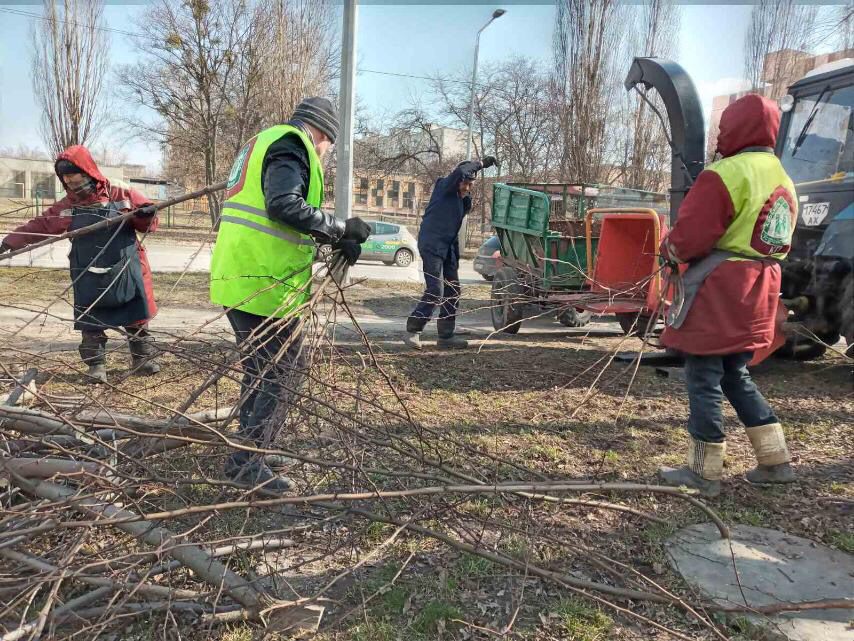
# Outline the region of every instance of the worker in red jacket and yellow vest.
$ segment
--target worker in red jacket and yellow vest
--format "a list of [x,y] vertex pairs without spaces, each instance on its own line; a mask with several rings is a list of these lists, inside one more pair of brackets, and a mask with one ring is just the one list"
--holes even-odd
[[744,424],[759,465],[746,476],[753,483],[786,483],[795,480],[781,423],[750,377],[747,367],[755,351],[768,348],[773,341],[781,284],[780,262],[787,256],[797,217],[797,200],[794,185],[773,152],[780,120],[779,109],[773,101],[752,93],[732,103],[722,114],[717,145],[722,158],[702,171],[679,209],[677,221],[660,248],[670,262],[690,264],[683,276],[685,292],[683,305],[672,308],[661,343],[683,353],[690,409],[688,425],[690,440],[686,466],[678,469],[662,468],[659,473],[665,483],[696,488],[709,497],[718,495],[726,446],[721,406],[725,396]]

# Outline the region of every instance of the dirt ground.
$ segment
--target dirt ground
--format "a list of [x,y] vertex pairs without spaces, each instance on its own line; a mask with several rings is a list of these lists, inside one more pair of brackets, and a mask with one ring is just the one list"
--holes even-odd
[[[684,385],[678,378],[664,378],[654,371],[610,362],[615,351],[639,349],[639,339],[534,333],[499,335],[461,352],[407,351],[395,340],[337,346],[317,360],[318,377],[342,387],[321,392],[350,407],[353,401],[340,390],[369,390],[369,401],[355,415],[392,431],[406,424],[422,426],[419,444],[429,451],[431,429],[488,456],[473,461],[463,446],[441,451],[444,462],[497,481],[519,479],[520,469],[549,478],[654,483],[658,466],[680,464],[685,457],[687,406]],[[318,637],[324,641],[371,641],[496,638],[591,641],[671,638],[667,634],[604,605],[547,582],[421,537],[394,534],[394,526],[343,522],[336,531],[347,544],[334,555],[320,553],[330,539],[294,536],[299,546],[275,557],[246,554],[240,559],[248,572],[263,575],[276,563],[293,589],[304,596],[372,549],[377,553],[328,592],[327,612]],[[707,502],[727,522],[774,527],[854,554],[850,506],[854,493],[854,404],[851,367],[829,355],[814,362],[767,361],[753,370],[754,378],[782,421],[799,478],[795,486],[773,489],[752,487],[742,476],[754,464],[750,446],[731,408],[725,407],[729,447],[722,495]],[[451,513],[470,522],[518,519],[518,531],[491,543],[514,557],[609,582],[608,568],[591,569],[578,558],[587,549],[596,550],[682,595],[687,590],[666,564],[663,541],[679,527],[704,520],[704,516],[685,502],[652,495],[595,495],[587,497],[622,504],[659,518],[659,522],[621,512],[574,505],[519,504],[486,496],[435,501],[436,523]],[[118,377],[115,390],[91,390],[72,375],[57,374],[40,379],[40,390],[58,397],[86,394],[114,410],[163,417],[187,399],[228,346],[213,343],[177,349],[164,356],[162,373],[144,380]],[[4,304],[47,301],[67,286],[66,273],[0,269],[0,288]],[[355,287],[345,295],[355,314],[406,315],[419,288],[386,283]],[[630,608],[692,639],[715,638],[675,609],[642,602]],[[249,523],[235,512],[222,514],[212,527],[224,535],[253,528],[272,531],[291,524],[286,515],[268,513]],[[174,286],[169,300],[198,304],[207,285],[205,275],[190,275],[175,285],[177,275],[156,275],[159,291]],[[240,623],[209,629],[183,630],[184,637],[242,641],[257,638],[257,625]],[[238,395],[237,375],[230,375],[202,395],[189,411],[232,404]],[[165,619],[155,615],[130,623],[121,639],[179,638],[159,633]],[[198,450],[192,463],[186,453],[168,462],[172,471],[199,464],[215,474],[221,460],[207,450]],[[731,639],[761,639],[749,625],[731,621],[720,628]],[[464,310],[480,309],[488,302],[488,287],[468,287]],[[74,351],[46,356],[47,371],[77,360]],[[122,372],[124,355],[110,355],[111,368]]]

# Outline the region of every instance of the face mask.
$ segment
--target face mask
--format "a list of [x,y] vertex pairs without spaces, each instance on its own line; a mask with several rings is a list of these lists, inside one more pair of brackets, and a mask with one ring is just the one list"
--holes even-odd
[[72,193],[79,198],[87,197],[95,193],[96,187],[96,182],[90,178],[83,183],[77,186],[69,188]]

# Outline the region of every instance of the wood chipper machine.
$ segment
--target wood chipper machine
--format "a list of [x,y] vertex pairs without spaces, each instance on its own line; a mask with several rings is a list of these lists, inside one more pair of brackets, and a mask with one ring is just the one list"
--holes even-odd
[[[854,157],[854,59],[848,58],[817,68],[793,84],[780,103],[783,114],[776,151],[786,172],[793,178],[798,196],[799,220],[792,238],[791,252],[782,265],[782,287],[778,320],[783,329],[770,347],[754,357],[757,362],[775,350],[779,356],[804,360],[818,357],[843,336],[847,342],[847,355],[854,355]],[[616,314],[623,327],[641,333],[650,325],[649,318],[666,313],[675,292],[667,291],[658,252],[659,241],[675,221],[683,198],[703,167],[704,143],[703,120],[695,88],[685,71],[677,63],[653,58],[636,58],[624,83],[628,90],[634,89],[648,102],[646,91],[654,88],[663,99],[669,123],[672,158],[669,220],[650,211],[602,209],[587,211],[588,220],[599,218],[598,251],[590,268],[590,295],[575,300],[577,310]],[[595,227],[588,222],[588,238],[596,237]]]
[[[559,306],[558,317],[586,319],[590,314],[615,315],[625,333],[644,334],[661,308],[669,303],[658,247],[694,179],[702,171],[705,148],[704,124],[697,92],[688,74],[676,63],[654,58],[636,58],[625,81],[626,89],[636,89],[645,101],[648,89],[655,89],[663,100],[669,121],[670,141],[673,149],[669,209],[663,194],[597,186],[596,197],[608,189],[622,192],[622,198],[587,198],[589,206],[577,209],[576,221],[557,222],[549,203],[557,188],[564,188],[563,200],[567,201],[564,185],[540,186],[539,195],[532,190],[498,184],[494,188],[492,222],[501,243],[504,267],[494,279],[492,293],[493,324],[496,329],[515,334],[530,304]],[[593,195],[581,184],[580,198]],[[650,108],[663,118],[650,101]]]

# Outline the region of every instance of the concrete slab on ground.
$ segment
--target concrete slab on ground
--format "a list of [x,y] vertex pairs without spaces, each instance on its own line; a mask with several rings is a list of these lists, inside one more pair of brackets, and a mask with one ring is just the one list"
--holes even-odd
[[[687,582],[721,605],[746,605],[753,607],[783,602],[791,603],[854,597],[854,556],[778,530],[738,525],[732,528],[732,540],[721,539],[717,529],[711,523],[691,526],[678,531],[666,544],[669,560]],[[853,641],[854,633],[850,623],[854,616],[854,609],[830,609],[778,614],[771,617],[750,616],[752,621],[792,641]]]

